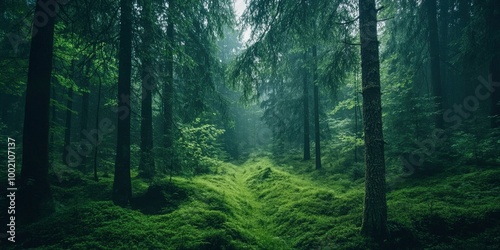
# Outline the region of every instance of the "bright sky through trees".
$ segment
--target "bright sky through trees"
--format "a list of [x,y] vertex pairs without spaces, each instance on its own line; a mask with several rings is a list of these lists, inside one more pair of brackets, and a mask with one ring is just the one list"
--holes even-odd
[[[236,15],[238,19],[238,21],[246,8],[246,4],[245,0],[234,0],[234,7]],[[242,34],[241,40],[242,38],[243,43],[247,43],[250,37],[250,29],[245,29],[245,30]]]
[[246,5],[245,0],[234,0],[234,4],[235,10],[237,16],[240,17],[244,11],[246,7]]

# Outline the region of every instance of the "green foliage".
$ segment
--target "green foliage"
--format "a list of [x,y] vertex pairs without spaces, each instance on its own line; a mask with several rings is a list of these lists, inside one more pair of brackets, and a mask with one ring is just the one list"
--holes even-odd
[[200,118],[197,118],[193,123],[189,124],[180,125],[180,134],[175,146],[176,151],[175,154],[179,162],[181,169],[191,175],[210,172],[210,168],[220,164],[219,159],[224,159],[224,154],[218,142],[219,137],[225,132],[223,129],[218,129],[215,125],[202,123]]
[[[500,145],[499,135],[500,133],[499,129],[495,129],[491,130],[489,127],[488,120],[480,122],[477,120],[481,119],[477,117],[464,122],[467,124],[463,129],[454,131],[451,135],[451,139],[450,156],[454,159],[454,163],[460,165],[474,164],[479,166],[484,165],[498,165],[500,159],[498,158],[497,149]],[[484,132],[489,130],[491,132]]]
[[[359,90],[361,83],[357,76],[360,73],[352,72],[347,78],[346,84],[338,89],[335,106],[330,109],[327,117],[329,137],[328,140],[324,140],[324,151],[329,163],[335,165],[336,171],[343,173],[349,172],[357,166],[356,164],[363,161],[363,150],[364,144],[362,126],[361,99]],[[353,177],[358,175],[353,172]]]
[[[56,118],[51,121],[53,167],[49,176],[57,209],[56,213],[35,224],[19,228],[20,243],[14,248],[63,249],[370,249],[377,247],[359,235],[364,187],[363,142],[358,73],[358,62],[357,25],[355,1],[286,1],[250,0],[242,22],[252,29],[252,42],[228,70],[227,65],[241,51],[234,32],[228,40],[223,40],[224,30],[231,30],[235,20],[230,0],[176,1],[175,11],[164,1],[152,1],[154,25],[151,46],[154,55],[149,55],[158,67],[152,69],[159,87],[166,81],[163,71],[166,57],[171,57],[174,65],[174,145],[167,149],[158,148],[157,152],[170,174],[169,179],[159,175],[149,182],[136,177],[137,171],[132,169],[134,198],[129,208],[120,208],[110,203],[115,151],[114,138],[104,138],[99,146],[98,167],[101,182],[94,182],[81,173],[58,164],[65,129]],[[419,145],[434,129],[435,101],[428,87],[428,64],[425,14],[419,1],[383,1],[379,13],[381,36],[381,69],[385,142],[386,147],[390,238],[385,249],[497,249],[500,244],[499,171],[490,165],[498,165],[499,131],[491,131],[484,111],[479,111],[461,127],[448,133],[449,139],[435,146],[436,150],[428,154],[421,169],[434,175],[402,179],[399,157],[423,152]],[[99,0],[78,2],[67,6],[56,27],[53,79],[57,95],[52,97],[51,105],[58,114],[68,111],[66,90],[73,89],[76,114],[82,93],[91,93],[90,112],[106,108],[104,115],[116,121],[116,113],[109,111],[116,107],[116,81],[118,70],[116,57],[117,1]],[[499,40],[493,20],[498,11],[489,11],[493,0],[481,2],[457,1],[447,10],[439,10],[440,18],[449,13],[449,41],[442,43],[443,87],[447,90],[464,85],[470,76],[485,69]],[[18,28],[29,4],[6,1],[0,17],[1,50],[0,67],[0,93],[3,102],[2,113],[12,116],[21,111],[29,48],[23,44],[14,54],[5,35]],[[305,74],[311,86],[318,84],[323,95],[334,93],[337,105],[328,102],[320,104],[329,114],[322,138],[324,169],[314,172],[311,164],[292,154],[302,144],[302,81]],[[131,166],[139,166],[138,127],[139,84],[135,84],[131,98],[132,133]],[[257,101],[261,106],[248,112],[230,106],[237,104],[239,93],[230,91],[224,86],[226,79],[242,91],[245,101]],[[18,121],[1,116],[0,131],[1,136],[20,134]],[[237,157],[241,147],[250,158],[238,167],[227,162],[226,151]],[[163,119],[160,98],[156,88],[153,99],[153,114],[155,122]],[[319,50],[317,61],[302,58],[314,44]],[[251,149],[263,150],[271,139],[273,154],[251,155]],[[461,90],[445,96],[445,102],[470,94]],[[104,86],[100,106],[95,107],[96,86]],[[168,39],[164,31],[167,24],[175,25],[174,40]],[[133,69],[140,68],[142,51],[136,48]],[[318,82],[312,83],[312,66],[317,66]],[[451,85],[457,77],[461,84]],[[141,44],[139,36],[133,44]],[[266,134],[268,126],[273,136]]]
[[[412,87],[408,87],[407,84],[391,84],[386,87],[386,95],[384,95],[384,107],[386,111],[384,114],[384,125],[385,139],[387,142],[387,148],[388,157],[392,160],[397,160],[400,156],[419,151],[419,147],[416,142],[422,141],[430,138],[431,133],[433,130],[434,104],[433,98],[428,96],[420,96],[414,91]],[[435,153],[433,157],[427,160],[431,161],[435,160]]]
[[358,157],[357,161],[361,161],[362,157],[361,150],[359,150],[363,148],[364,144],[363,138],[361,134],[357,134],[352,131],[354,124],[353,119],[346,118],[344,119],[334,119],[334,118],[329,121],[329,125],[332,131],[335,131],[333,135],[331,140],[329,140],[325,146],[325,151],[328,152],[328,157],[329,157],[338,164],[344,166],[350,166],[355,160],[355,150],[357,150]]

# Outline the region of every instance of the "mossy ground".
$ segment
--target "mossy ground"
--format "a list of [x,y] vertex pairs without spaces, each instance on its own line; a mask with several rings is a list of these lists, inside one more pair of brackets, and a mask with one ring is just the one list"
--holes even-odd
[[[52,184],[57,211],[51,216],[31,226],[18,229],[16,249],[59,249],[370,249],[374,245],[358,235],[361,222],[364,184],[362,179],[348,171],[326,165],[324,170],[314,172],[312,163],[300,161],[298,157],[277,162],[265,156],[251,158],[243,164],[222,163],[213,174],[186,178],[175,177],[170,181],[168,177],[148,183],[133,176],[134,200],[130,208],[122,208],[115,206],[109,201],[113,177],[101,178],[100,182],[95,182],[65,168],[54,169]],[[415,179],[402,179],[389,176],[388,194],[389,224],[392,240],[386,244],[388,249],[500,249],[500,168],[483,168],[463,167],[430,177]]]

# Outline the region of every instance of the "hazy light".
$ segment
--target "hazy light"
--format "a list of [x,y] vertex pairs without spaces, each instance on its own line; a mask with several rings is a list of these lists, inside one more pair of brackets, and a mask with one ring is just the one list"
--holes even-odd
[[[239,20],[246,8],[246,0],[234,0],[233,2],[236,15],[238,20]],[[241,37],[243,44],[246,45],[250,38],[251,31],[249,31],[251,30],[247,28],[243,30]]]

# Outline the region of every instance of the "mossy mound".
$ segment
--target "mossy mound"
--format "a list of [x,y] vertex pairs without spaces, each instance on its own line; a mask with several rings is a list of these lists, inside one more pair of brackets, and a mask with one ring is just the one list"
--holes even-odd
[[139,210],[145,214],[163,214],[171,212],[178,208],[180,204],[184,202],[188,199],[190,190],[181,187],[169,182],[159,184],[154,184],[148,187],[147,191],[137,197],[133,198],[132,203],[132,207]]
[[264,213],[275,227],[272,232],[290,243],[290,248],[299,249],[349,249],[350,245],[364,246],[364,239],[358,236],[358,227],[361,221],[359,215],[362,210],[362,194],[358,192],[345,193],[342,189],[331,189],[320,186],[310,179],[310,175],[295,175],[286,171],[289,167],[271,167],[271,160],[264,158],[251,166],[247,166],[247,176],[246,181],[248,185],[261,201],[266,204],[263,208]]
[[24,227],[19,227],[15,249],[232,249],[423,249],[499,249],[500,243],[500,170],[495,168],[476,169],[467,167],[453,171],[444,171],[432,177],[403,179],[390,177],[388,185],[389,240],[381,247],[360,236],[364,187],[363,179],[353,181],[350,172],[343,174],[334,169],[313,170],[312,163],[295,160],[277,165],[268,157],[253,158],[238,166],[228,163],[221,164],[216,174],[198,176],[188,179],[179,177],[159,179],[149,183],[137,177],[132,178],[134,197],[131,207],[124,208],[113,205],[110,201],[112,178],[101,178],[99,183],[77,173],[69,171],[58,177],[54,175],[53,191],[57,210],[53,215],[35,224]]
[[412,229],[421,246],[427,249],[496,249],[500,244],[500,238],[498,234],[500,230],[500,170],[495,168],[472,169],[464,166],[460,171],[455,170],[455,174],[447,175],[445,171],[441,174],[423,179],[412,179],[402,183],[393,191],[388,194],[389,217]]

